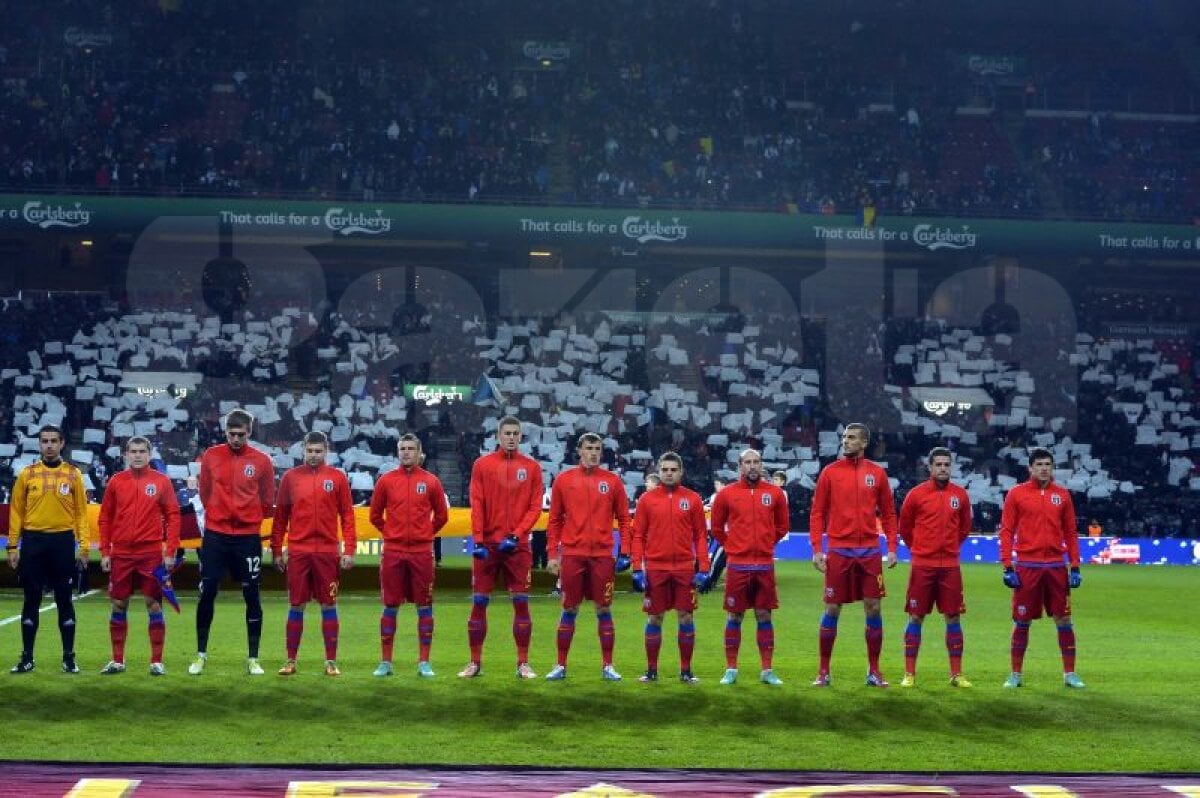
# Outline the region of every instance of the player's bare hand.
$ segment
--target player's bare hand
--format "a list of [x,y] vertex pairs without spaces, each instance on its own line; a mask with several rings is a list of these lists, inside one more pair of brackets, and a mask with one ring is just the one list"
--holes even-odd
[[550,574],[557,576],[561,570],[561,559],[548,559],[547,565],[547,569]]
[[354,555],[343,555],[341,558],[341,566],[342,570],[349,570],[353,568],[354,562]]
[[165,573],[169,574],[176,568],[174,558],[167,556],[163,556],[162,566]]
[[813,564],[816,570],[822,573],[826,572],[826,555],[822,552],[816,552],[813,556]]
[[89,553],[85,550],[81,550],[76,557],[79,569],[86,569],[89,563]]
[[894,568],[897,564],[898,560],[896,552],[889,552],[887,556],[887,566],[889,569]]
[[14,569],[18,567],[20,557],[19,550],[15,549],[7,551],[7,560],[10,567]]
[[273,557],[273,564],[277,571],[281,573],[286,572],[288,555],[285,550],[278,555]]
[[102,556],[100,561],[100,565],[103,572],[107,573],[111,571],[111,557],[107,556]]

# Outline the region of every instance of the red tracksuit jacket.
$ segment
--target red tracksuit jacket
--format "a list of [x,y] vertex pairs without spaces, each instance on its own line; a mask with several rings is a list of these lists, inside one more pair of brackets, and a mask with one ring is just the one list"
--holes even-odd
[[819,476],[810,513],[810,540],[814,552],[822,552],[822,534],[828,534],[828,548],[874,548],[878,546],[877,520],[881,522],[886,538],[889,553],[895,553],[897,545],[896,515],[893,496],[885,470],[874,462],[859,457],[840,459],[826,466]]
[[729,565],[773,565],[775,546],[789,532],[789,516],[786,496],[782,490],[768,480],[760,479],[753,485],[743,478],[717,492],[711,508],[711,529],[714,538],[724,546]]
[[232,535],[260,535],[262,520],[272,514],[275,494],[274,469],[267,455],[247,444],[239,451],[235,451],[227,444],[218,444],[206,450],[200,459],[199,492],[205,511],[205,525],[209,530]]
[[622,482],[615,474],[603,468],[586,469],[582,467],[574,467],[563,472],[555,479],[552,488],[547,537],[549,557],[558,557],[561,544],[561,554],[590,557],[612,556],[614,519],[620,534],[620,551],[627,555],[630,550],[630,521],[627,496]]
[[496,544],[509,534],[518,535],[520,549],[529,550],[529,533],[540,518],[544,488],[540,465],[535,460],[518,452],[510,454],[498,450],[477,459],[472,471],[469,489],[473,538],[476,543]]
[[702,499],[697,493],[683,486],[671,488],[661,485],[644,493],[637,502],[633,519],[631,547],[634,570],[671,571],[694,572],[698,562],[699,571],[706,571],[711,567],[706,541],[706,525]]
[[178,502],[170,480],[163,474],[147,467],[139,470],[131,469],[119,472],[109,480],[102,500],[99,517],[100,549],[102,556],[158,552],[173,556],[180,544],[180,515]]
[[400,467],[378,478],[370,505],[370,521],[381,533],[386,551],[416,554],[430,554],[435,536],[448,522],[448,510],[443,486],[435,475],[420,467],[409,469]]
[[949,482],[942,488],[932,478],[910,490],[905,499],[899,517],[899,536],[910,549],[913,564],[928,567],[951,567],[959,565],[961,544],[970,534],[972,523],[971,505],[966,491],[959,486]]
[[[288,470],[281,479],[272,526],[271,545],[272,553],[278,558],[282,552],[285,533],[290,553],[341,553],[353,556],[357,545],[356,522],[348,479],[342,471],[327,465],[313,467],[302,465]],[[344,544],[339,552],[338,518],[341,522],[341,534]]]
[[1000,534],[1000,552],[1003,566],[1013,566],[1014,554],[1018,563],[1062,563],[1064,554],[1068,556],[1070,565],[1075,568],[1081,563],[1075,513],[1070,493],[1052,481],[1043,489],[1033,479],[1013,487],[1006,496],[1002,512]]

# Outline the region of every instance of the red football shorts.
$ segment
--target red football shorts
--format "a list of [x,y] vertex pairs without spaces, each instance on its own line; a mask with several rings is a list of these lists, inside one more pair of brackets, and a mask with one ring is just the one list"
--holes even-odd
[[938,567],[913,565],[911,569],[906,598],[906,609],[909,614],[923,617],[929,614],[935,604],[940,613],[948,615],[962,614],[966,611],[960,566]]
[[162,595],[160,586],[154,574],[155,568],[162,564],[163,558],[161,552],[154,551],[143,554],[119,554],[111,556],[111,566],[109,584],[109,599],[124,601],[131,597],[136,581],[143,595],[154,600],[161,600]]
[[500,578],[503,577],[504,586],[510,594],[528,594],[530,588],[532,557],[530,549],[520,549],[508,554],[499,553],[494,546],[488,545],[489,553],[485,560],[472,559],[472,591],[477,594],[490,595]]
[[612,556],[598,557],[590,557],[574,555],[562,555],[560,575],[563,607],[568,608],[578,607],[584,600],[592,600],[597,607],[606,607],[611,605],[614,591],[615,573],[615,560]]
[[1066,567],[1030,568],[1019,565],[1015,566],[1022,586],[1013,592],[1012,615],[1014,621],[1029,621],[1042,617],[1044,612],[1052,617],[1059,617],[1069,615],[1071,611],[1068,583],[1068,571]]
[[881,559],[876,553],[865,557],[850,557],[829,551],[826,561],[824,600],[829,604],[843,604],[857,602],[865,598],[882,598],[886,596]]
[[334,604],[338,595],[340,578],[338,569],[340,557],[337,553],[314,552],[289,553],[287,564],[287,580],[289,603],[293,606],[302,605],[313,599],[323,606]]
[[380,566],[380,580],[382,600],[385,606],[397,606],[410,603],[420,606],[430,606],[433,602],[435,570],[435,559],[433,551],[419,553],[395,552],[385,549]]
[[727,570],[725,589],[724,608],[729,612],[741,613],[749,609],[762,610],[775,610],[779,605],[774,569],[757,571],[740,571],[731,566]]
[[694,572],[690,570],[646,570],[647,589],[643,602],[643,611],[651,615],[661,615],[672,609],[678,612],[694,612],[698,605],[696,591],[692,583]]

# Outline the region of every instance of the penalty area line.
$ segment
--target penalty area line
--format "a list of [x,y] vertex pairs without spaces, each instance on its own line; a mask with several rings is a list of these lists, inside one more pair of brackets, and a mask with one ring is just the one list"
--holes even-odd
[[[17,614],[0,620],[0,627],[2,627],[21,620],[21,615]],[[91,589],[84,593],[74,597],[74,600],[81,600],[99,592],[99,590]],[[39,608],[39,614],[44,613],[56,606],[53,602]]]

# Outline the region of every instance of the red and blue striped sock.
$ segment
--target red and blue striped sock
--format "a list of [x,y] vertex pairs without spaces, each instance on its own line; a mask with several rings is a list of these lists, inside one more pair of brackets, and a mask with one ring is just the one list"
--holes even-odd
[[656,671],[658,667],[658,660],[662,642],[662,630],[660,625],[648,622],[645,627],[644,637],[647,662],[647,667],[649,670]]
[[612,666],[613,658],[613,652],[615,645],[615,629],[611,612],[606,610],[597,615],[598,625],[598,632],[602,656],[603,666]]
[[148,613],[148,633],[151,646],[151,663],[161,663],[166,633],[164,614],[160,611]]
[[561,615],[557,630],[557,664],[562,667],[566,666],[570,648],[572,643],[575,630],[576,614],[564,611]]
[[1075,635],[1072,624],[1068,623],[1057,627],[1059,645],[1062,657],[1064,674],[1074,672],[1075,668],[1076,650],[1076,644]]
[[110,618],[110,636],[112,647],[112,658],[114,662],[123,663],[125,655],[125,648],[128,632],[127,612],[112,611]]
[[391,662],[393,657],[394,645],[397,623],[398,607],[390,606],[385,606],[382,611],[380,619],[380,632],[382,656],[382,661]]
[[875,672],[879,670],[879,657],[882,649],[883,635],[883,620],[881,615],[866,617],[865,637],[870,671]]
[[761,669],[768,670],[772,668],[774,641],[774,636],[773,623],[770,621],[761,621],[757,623],[756,638],[761,660]]
[[336,606],[322,607],[321,613],[322,617],[322,631],[326,660],[336,660],[340,625]]
[[946,644],[949,656],[951,676],[958,675],[962,672],[962,660],[964,645],[964,636],[960,622],[946,624]]
[[916,674],[916,665],[922,638],[922,625],[910,619],[905,629],[904,638],[905,671],[912,674]]
[[724,637],[726,660],[726,667],[730,669],[736,669],[738,665],[738,657],[741,640],[741,620],[728,619],[726,624]]
[[835,616],[825,613],[821,617],[819,636],[819,654],[820,660],[819,671],[827,674],[830,670],[830,662],[837,636],[839,616]]
[[1010,655],[1011,659],[1011,670],[1018,673],[1022,671],[1024,658],[1028,643],[1030,623],[1018,621],[1014,623],[1011,641]]
[[528,602],[528,596],[524,594],[512,595],[512,601],[514,610],[513,635],[517,651],[517,663],[524,663],[528,661],[528,652],[531,638],[532,622]]
[[680,654],[680,671],[690,671],[695,642],[695,628],[694,623],[687,623],[683,624],[679,624],[677,637]]
[[473,598],[473,603],[468,622],[468,638],[472,663],[481,663],[482,650],[487,634],[487,608],[490,600],[488,596],[476,594]]
[[303,632],[304,620],[304,608],[293,608],[289,609],[286,620],[285,633],[285,642],[287,659],[292,660],[296,659]]
[[417,626],[419,650],[419,662],[429,662],[430,653],[434,630],[434,618],[432,606],[417,607]]

